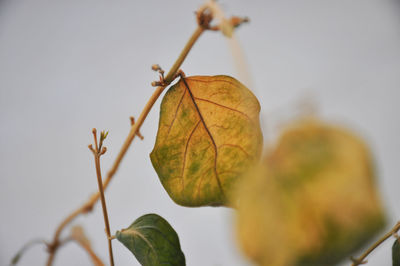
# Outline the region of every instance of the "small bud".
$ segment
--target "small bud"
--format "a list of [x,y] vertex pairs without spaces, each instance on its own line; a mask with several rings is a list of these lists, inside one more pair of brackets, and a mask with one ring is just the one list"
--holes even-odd
[[92,131],[93,134],[97,134],[97,132],[96,128],[93,128]]
[[244,23],[245,23],[249,22],[249,18],[248,17],[240,18],[242,17],[233,16],[232,18],[231,16],[230,22],[233,27],[237,27]]
[[88,144],[88,148],[93,152],[95,152],[91,143],[89,146]]
[[153,66],[151,67],[153,71],[157,71],[162,68],[157,64],[153,64],[155,65],[151,65]]
[[100,136],[100,140],[101,142],[105,140],[108,135],[108,130],[107,132],[105,131],[101,131]]
[[137,132],[136,134],[142,141],[144,138],[144,136],[139,132]]

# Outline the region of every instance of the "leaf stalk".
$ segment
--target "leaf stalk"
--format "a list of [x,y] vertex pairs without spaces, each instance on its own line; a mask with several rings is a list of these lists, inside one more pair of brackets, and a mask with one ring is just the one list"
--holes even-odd
[[358,258],[351,258],[352,262],[353,262],[351,266],[356,266],[364,264],[368,263],[367,262],[365,259],[369,254],[385,241],[392,236],[396,236],[397,233],[400,229],[400,220],[393,228],[377,241],[371,246]]

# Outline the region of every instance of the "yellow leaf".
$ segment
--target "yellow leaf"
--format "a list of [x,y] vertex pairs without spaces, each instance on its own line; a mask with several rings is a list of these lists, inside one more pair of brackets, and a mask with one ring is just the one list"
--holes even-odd
[[164,187],[172,199],[178,204],[186,206],[217,206],[226,204],[226,197],[230,190],[233,183],[259,158],[262,148],[262,135],[259,123],[259,116],[260,106],[255,96],[243,85],[234,78],[226,76],[194,76],[181,79],[178,83],[170,88],[164,97],[161,105],[159,127],[155,147],[150,155],[152,163]]
[[384,224],[384,216],[380,199],[376,187],[371,156],[365,144],[356,136],[343,129],[312,120],[303,120],[291,126],[283,133],[274,149],[267,154],[261,165],[239,184],[235,199],[238,209],[237,226],[239,239],[245,253],[260,265],[331,265],[348,256],[381,229]]
[[234,28],[230,22],[229,20],[223,19],[220,24],[220,27],[221,31],[226,37],[231,38],[233,34]]

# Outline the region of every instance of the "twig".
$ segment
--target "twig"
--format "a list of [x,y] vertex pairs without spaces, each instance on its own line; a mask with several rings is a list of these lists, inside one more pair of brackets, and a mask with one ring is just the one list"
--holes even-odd
[[212,11],[213,15],[219,22],[217,26],[212,27],[212,29],[218,30],[222,31],[223,34],[228,37],[227,39],[231,52],[238,77],[240,81],[250,88],[254,88],[248,65],[242,48],[233,29],[238,27],[244,23],[249,22],[249,18],[242,18],[233,16],[230,19],[226,17],[219,3],[215,0],[208,0],[206,4]]
[[24,253],[33,246],[38,244],[42,244],[46,245],[46,243],[44,239],[33,239],[22,246],[22,247],[12,259],[10,265],[15,265],[17,264]]
[[[142,141],[144,138],[144,136],[140,133],[139,129],[136,134]],[[131,124],[132,127],[135,123],[135,119],[132,115],[130,118]]]
[[[158,86],[148,101],[138,119],[134,125],[132,125],[131,129],[116,158],[111,168],[107,173],[106,177],[103,183],[103,189],[107,188],[111,180],[117,171],[121,162],[134,138],[137,134],[142,124],[146,118],[152,107],[166,86]],[[51,244],[48,245],[52,247],[49,251],[49,256],[47,262],[47,266],[52,265],[57,250],[59,246],[59,240],[61,233],[66,226],[72,222],[75,218],[81,214],[90,212],[93,208],[94,204],[98,201],[100,195],[99,191],[91,196],[91,198],[84,204],[73,212],[63,220],[56,230]],[[174,75],[178,70],[181,65],[194,44],[200,36],[205,30],[203,27],[199,26],[195,31],[187,43],[173,66],[169,72],[165,80],[171,82]]]
[[108,134],[108,132],[101,131],[100,136],[100,140],[98,144],[97,139],[97,130],[94,128],[92,131],[95,143],[95,147],[89,144],[89,148],[92,152],[94,156],[96,171],[97,178],[100,195],[101,202],[102,206],[104,220],[106,229],[107,239],[109,249],[109,253],[110,265],[114,266],[114,261],[112,247],[110,227],[109,222],[106,204],[105,200],[104,191],[101,174],[100,161],[100,157],[106,152],[107,148],[102,146],[104,141]]
[[[180,67],[195,43],[204,31],[211,29],[210,24],[212,17],[211,11],[205,7],[201,7],[197,13],[197,22],[198,26],[186,44],[165,78],[163,86],[158,86],[153,93],[143,109],[138,119],[131,127],[130,131],[123,144],[111,168],[107,173],[106,177],[103,183],[104,190],[107,188],[110,182],[117,171],[121,162],[134,138],[138,135],[139,130],[151,109],[163,91],[174,79]],[[47,262],[47,266],[51,266],[54,260],[55,254],[59,246],[59,240],[61,233],[66,226],[72,222],[75,218],[81,214],[87,213],[92,210],[94,205],[100,197],[100,193],[94,193],[88,201],[65,218],[57,228],[54,235],[53,240],[49,245],[49,256]]]
[[381,244],[386,240],[392,236],[395,236],[396,234],[400,229],[400,220],[392,229],[376,242],[370,247],[358,258],[351,258],[352,262],[352,266],[358,266],[356,265],[366,264],[367,262],[365,259],[367,256]]

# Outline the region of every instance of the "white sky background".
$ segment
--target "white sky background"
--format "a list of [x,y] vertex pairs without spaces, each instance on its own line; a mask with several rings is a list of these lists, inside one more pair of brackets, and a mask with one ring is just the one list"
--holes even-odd
[[[129,130],[129,115],[138,116],[153,89],[149,84],[158,77],[149,67],[156,62],[168,70],[196,26],[193,12],[203,1],[115,1],[95,0],[63,1],[41,0],[2,0],[0,6],[0,265],[7,265],[14,254],[26,241],[36,237],[51,238],[56,227],[63,218],[87,199],[97,188],[93,159],[86,145],[92,142],[91,127],[110,130],[106,143],[108,151],[102,160],[103,173],[109,168]],[[227,14],[248,16],[252,22],[236,32],[245,53],[254,85],[253,90],[261,102],[264,134],[268,137],[276,123],[296,112],[295,103],[310,91],[318,105],[321,116],[346,124],[367,139],[374,153],[391,225],[400,218],[400,122],[399,118],[400,62],[400,2],[394,0],[236,1],[220,0]],[[125,227],[141,215],[154,212],[166,218],[178,232],[188,265],[249,265],[237,249],[232,231],[232,211],[225,208],[186,208],[175,205],[162,187],[148,157],[154,143],[157,129],[159,100],[141,128],[145,141],[135,140],[106,194],[112,232]],[[199,40],[182,67],[187,75],[208,75],[225,74],[237,76],[227,42],[221,34],[207,32]],[[96,205],[94,213],[78,219],[77,223],[83,225],[97,252],[107,262],[107,248],[100,206]],[[55,265],[89,265],[88,256],[73,243],[58,251]],[[19,265],[43,265],[48,255],[38,246],[26,253]],[[113,242],[116,265],[137,265],[136,259],[118,242]],[[390,265],[390,242],[370,256],[370,265]]]

